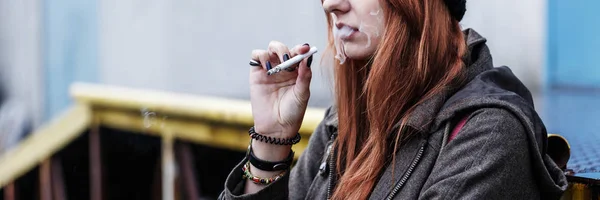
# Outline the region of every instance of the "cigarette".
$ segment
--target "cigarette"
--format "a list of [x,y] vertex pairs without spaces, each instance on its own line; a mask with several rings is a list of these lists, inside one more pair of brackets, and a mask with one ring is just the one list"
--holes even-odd
[[317,48],[315,47],[311,47],[309,51],[307,53],[298,55],[278,65],[270,70],[267,71],[267,75],[271,75],[279,72],[282,70],[284,70],[300,62],[304,59],[316,53],[317,52]]

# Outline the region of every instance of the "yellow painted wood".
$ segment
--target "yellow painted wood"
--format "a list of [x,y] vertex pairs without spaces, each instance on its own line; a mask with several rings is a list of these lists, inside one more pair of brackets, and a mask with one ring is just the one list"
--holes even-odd
[[87,106],[79,104],[72,107],[49,123],[33,132],[30,136],[22,141],[14,148],[0,156],[0,187],[4,187],[5,185],[19,177],[43,161],[50,158],[53,154],[61,149],[78,136],[90,125],[90,111]]
[[572,187],[570,188],[572,191],[572,199],[580,200],[581,199],[591,199],[591,195],[590,192],[591,192],[587,185],[579,183],[572,183]]
[[[210,123],[200,120],[183,120],[175,117],[164,120],[156,120],[151,126],[145,127],[142,116],[132,112],[99,109],[94,111],[96,117],[99,118],[103,126],[128,131],[147,134],[160,137],[166,132],[170,132],[173,136],[173,138],[181,140],[209,146],[214,147],[239,151],[245,151],[249,143],[248,131],[246,126],[238,126]],[[310,134],[302,134],[303,139],[297,144],[293,146],[293,150],[296,152],[295,157],[298,158],[303,150],[307,147]]]
[[[253,124],[252,112],[250,102],[248,101],[192,95],[161,91],[138,89],[134,89],[112,86],[82,83],[76,83],[71,88],[71,94],[76,101],[81,102],[98,107],[107,107],[115,109],[132,109],[136,110],[147,109],[159,113],[171,116],[175,115],[189,117],[222,123],[239,125],[249,127]],[[300,129],[300,133],[306,133],[310,134],[314,130],[324,117],[325,109],[308,108],[302,125]]]
[[[0,187],[4,187],[8,182],[14,180],[57,152],[80,135],[90,126],[92,118],[96,119],[103,126],[134,132],[145,133],[159,137],[163,137],[165,132],[173,133],[172,138],[210,146],[240,151],[246,151],[249,140],[247,130],[253,123],[251,107],[248,101],[190,95],[159,91],[132,89],[120,87],[79,83],[71,86],[71,94],[78,103],[46,125],[35,131],[32,135],[21,142],[18,146],[2,155],[0,161]],[[313,131],[323,118],[325,109],[308,108],[300,132],[304,138],[301,142],[293,147],[297,159],[308,143],[308,139]],[[142,108],[168,117],[163,121],[160,117],[149,127],[144,126],[144,117],[141,112]]]

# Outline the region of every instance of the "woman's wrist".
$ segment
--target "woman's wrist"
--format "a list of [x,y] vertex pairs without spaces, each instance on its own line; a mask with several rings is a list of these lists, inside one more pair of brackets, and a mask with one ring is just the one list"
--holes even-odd
[[294,136],[297,132],[297,131],[290,130],[294,128],[284,128],[276,129],[264,127],[258,125],[254,125],[253,128],[255,132],[260,134],[262,135],[269,136],[275,138],[289,138]]
[[291,145],[280,145],[272,144],[255,140],[253,140],[251,146],[252,144],[252,149],[255,156],[260,159],[263,160],[273,162],[281,161],[286,159],[290,153],[291,149]]
[[[251,144],[253,153],[257,158],[263,160],[273,162],[278,162],[286,159],[289,155],[291,151],[291,146],[287,145],[279,145],[271,144],[254,140]],[[250,164],[250,169],[253,175],[261,177],[271,177],[281,173],[284,170],[278,171],[267,171],[259,169],[255,165]]]
[[[294,132],[261,132],[267,129],[261,129],[254,127],[250,128],[249,133],[252,141],[248,150],[248,173],[251,173],[251,177],[272,178],[281,175],[284,171],[288,170],[291,164],[290,160],[293,159],[293,154],[291,149],[292,145],[300,141],[300,133]],[[297,135],[291,139],[290,135]],[[248,180],[251,181],[258,181],[256,180]]]
[[[257,140],[258,138],[254,139],[250,138],[253,140],[251,144],[255,156],[262,160],[274,162],[280,161],[285,159],[289,154],[291,150],[291,145],[283,145],[271,143],[265,140],[263,141]],[[284,131],[280,130],[276,131],[267,131],[270,130],[256,125],[250,129],[250,133],[254,132],[258,134],[271,137],[271,138],[286,139],[297,134],[297,131]]]

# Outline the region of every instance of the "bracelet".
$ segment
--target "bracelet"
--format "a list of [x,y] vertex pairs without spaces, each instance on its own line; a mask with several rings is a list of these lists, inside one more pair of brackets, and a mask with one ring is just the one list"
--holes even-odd
[[255,132],[255,130],[254,126],[250,128],[249,133],[250,137],[253,139],[272,144],[281,145],[293,145],[298,143],[301,139],[301,137],[299,133],[297,133],[295,137],[282,139],[283,138],[274,138],[267,136],[265,136]]
[[267,161],[257,158],[253,152],[252,147],[252,140],[251,140],[247,151],[246,156],[251,164],[255,167],[261,170],[268,171],[277,171],[289,169],[293,161],[294,155],[294,151],[290,151],[290,153],[283,161],[275,162]]
[[253,183],[263,185],[267,185],[276,181],[282,178],[287,171],[287,170],[282,172],[279,174],[273,177],[269,178],[262,178],[252,175],[250,171],[250,162],[246,162],[246,163],[242,168],[243,174],[243,178],[246,179],[251,180]]

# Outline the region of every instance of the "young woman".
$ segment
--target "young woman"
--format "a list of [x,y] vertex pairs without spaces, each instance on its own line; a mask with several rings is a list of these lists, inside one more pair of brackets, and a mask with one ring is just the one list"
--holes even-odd
[[335,104],[327,110],[325,118],[310,138],[309,145],[294,167],[290,169],[292,157],[291,147],[297,140],[297,134],[310,96],[311,58],[302,61],[294,71],[285,71],[268,76],[266,70],[294,56],[308,51],[309,44],[295,46],[290,49],[278,42],[271,42],[266,50],[253,50],[250,77],[251,101],[255,125],[251,130],[252,140],[248,155],[229,175],[220,199],[482,199],[558,199],[566,188],[567,182],[561,171],[546,153],[546,130],[534,109],[530,92],[506,67],[494,68],[486,40],[473,30],[461,31],[459,23],[465,12],[465,0],[322,0],[329,24],[329,48],[335,55]]

